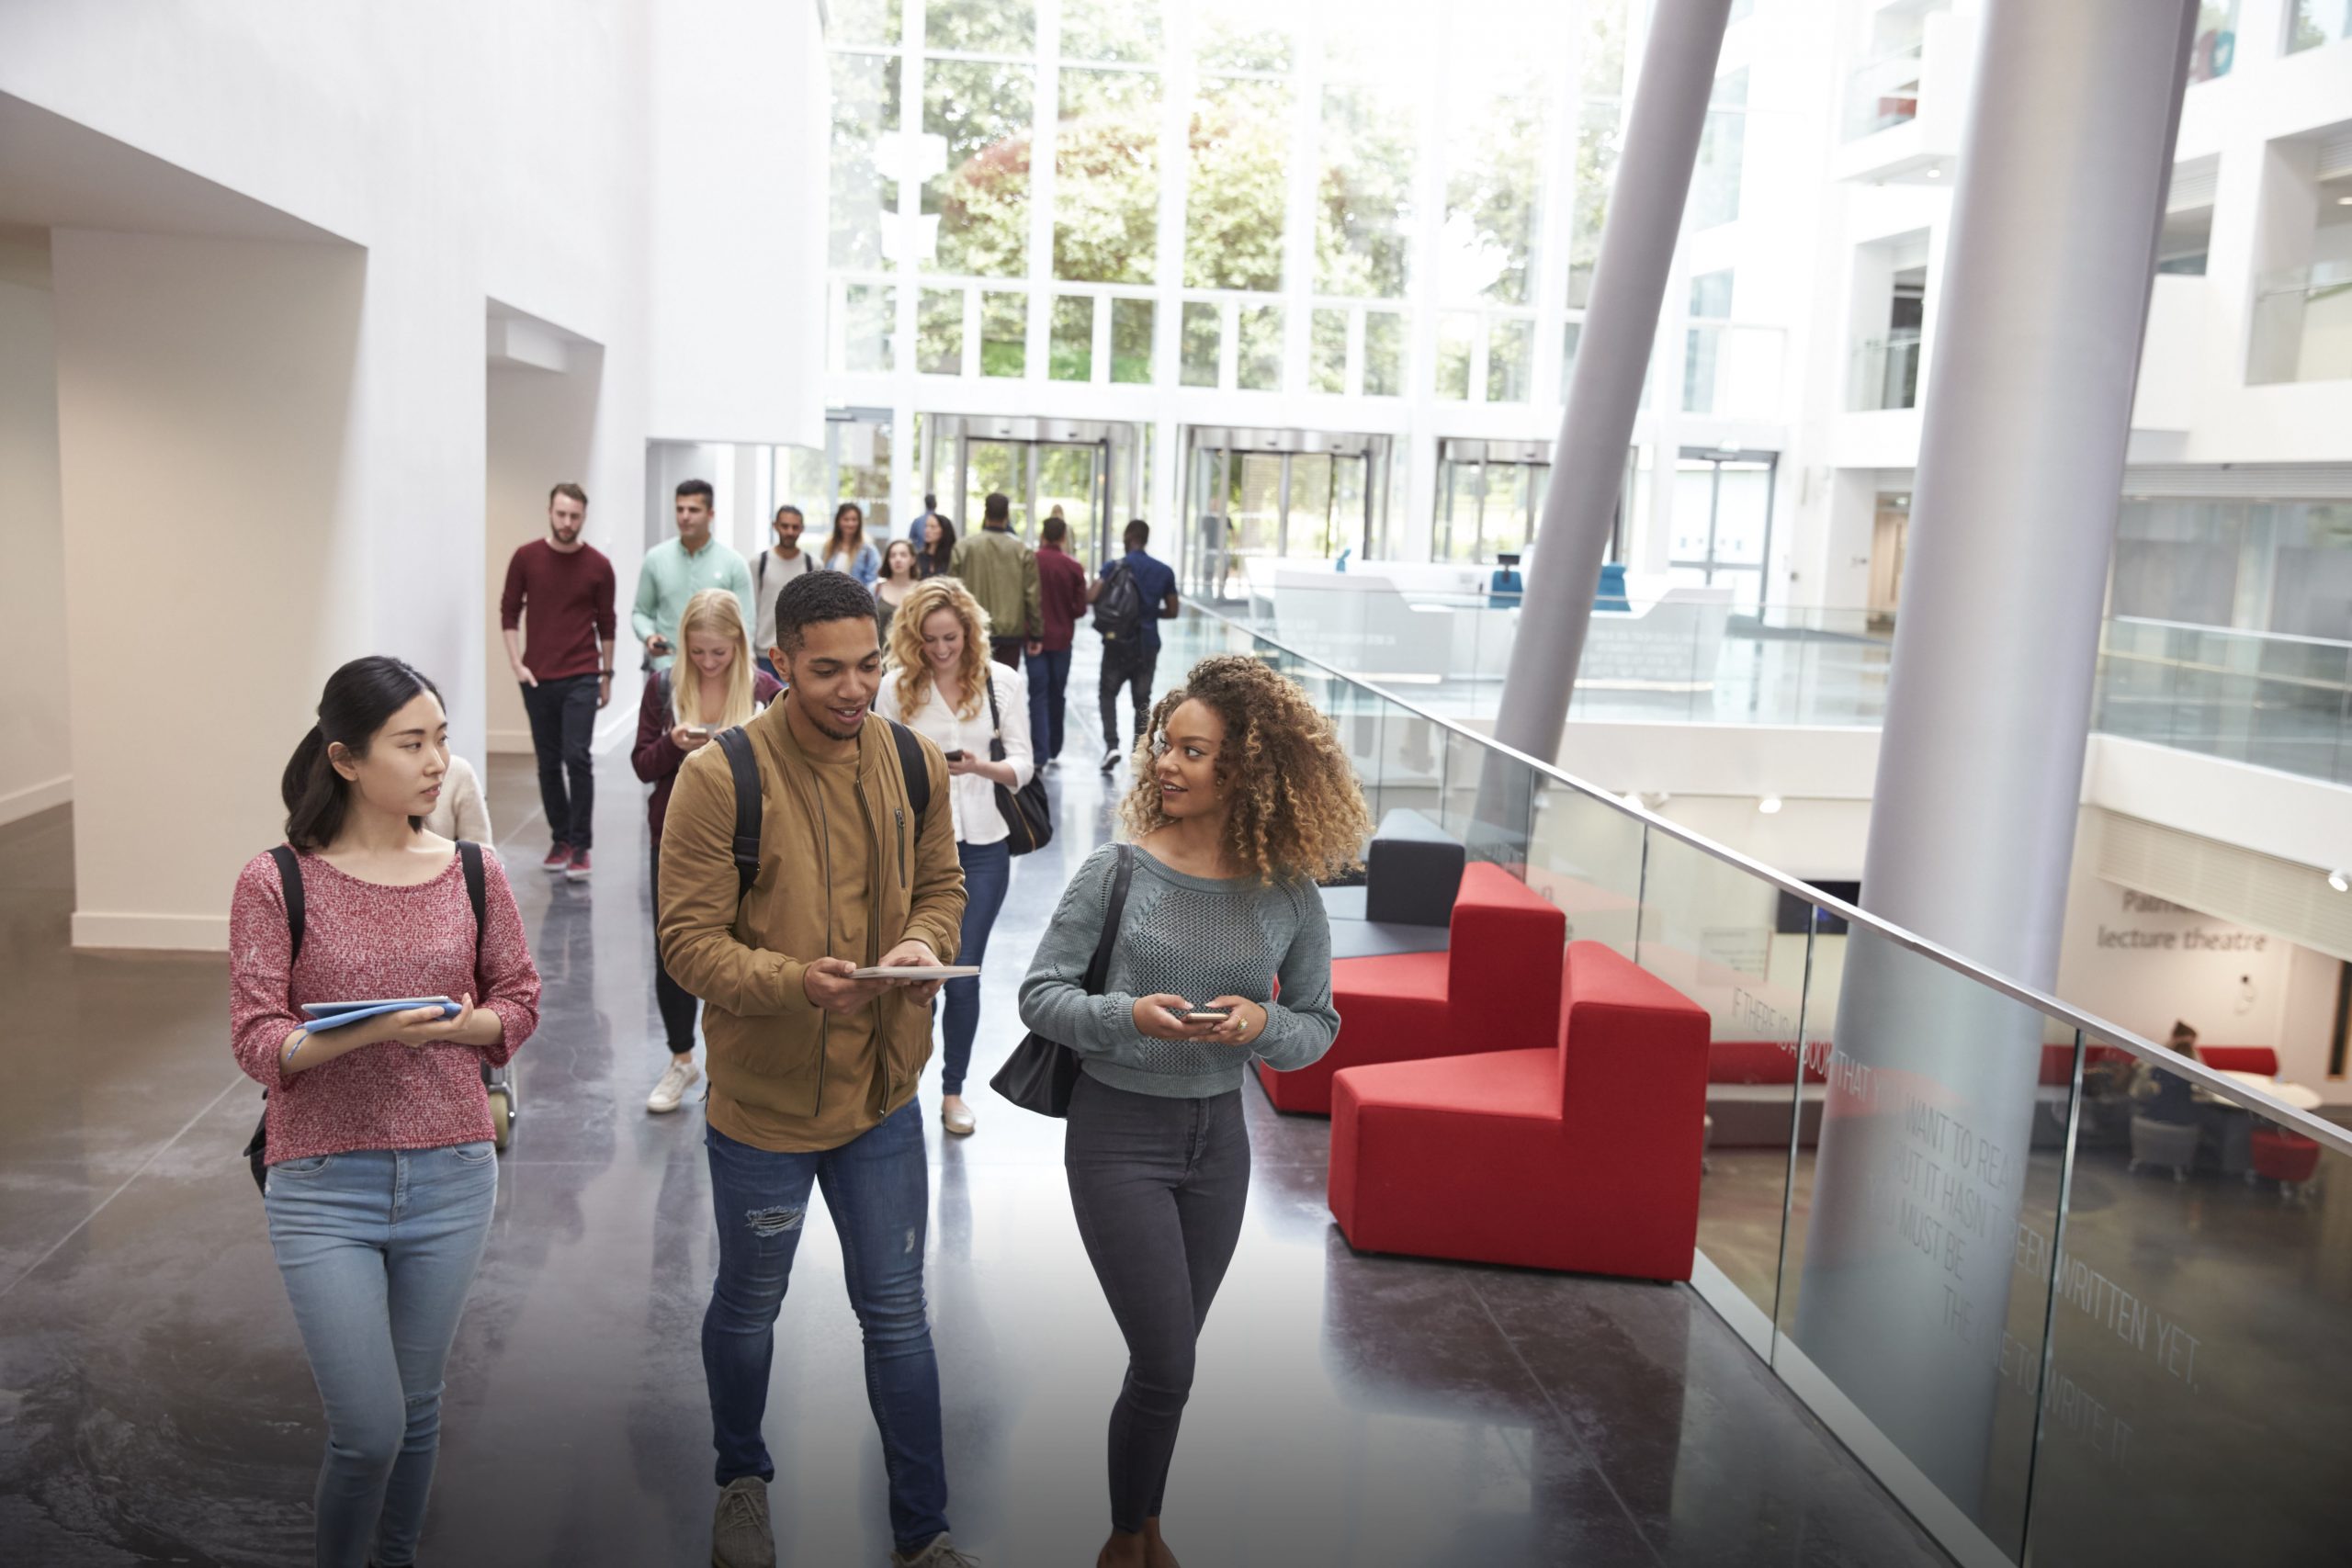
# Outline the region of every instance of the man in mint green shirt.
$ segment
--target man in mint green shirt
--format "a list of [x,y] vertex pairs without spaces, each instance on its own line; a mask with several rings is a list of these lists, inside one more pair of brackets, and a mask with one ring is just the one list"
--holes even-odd
[[741,607],[747,631],[758,623],[748,565],[739,553],[712,538],[714,491],[707,480],[689,479],[678,484],[674,500],[677,537],[652,547],[644,558],[632,612],[632,628],[646,650],[648,670],[668,670],[675,658],[680,621],[688,602],[697,591],[717,587],[733,591]]

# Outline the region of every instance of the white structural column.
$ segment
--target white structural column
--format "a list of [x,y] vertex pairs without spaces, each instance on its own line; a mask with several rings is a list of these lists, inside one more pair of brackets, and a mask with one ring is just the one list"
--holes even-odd
[[1654,13],[1600,246],[1526,588],[1527,604],[1513,647],[1495,731],[1498,740],[1540,759],[1556,756],[1625,467],[1624,463],[1715,73],[1731,0],[1659,0]]
[[[1993,969],[2046,990],[2056,975],[2106,582],[2157,232],[2169,176],[2196,0],[1990,0],[1958,181],[1862,887],[1868,908]],[[2011,1224],[2049,1239],[2057,1217],[2047,1196],[2020,1210],[2042,1041],[2041,1017],[1883,942],[1856,937],[1849,948],[1834,1031],[1838,1053],[1822,1131],[1795,1330],[1797,1345],[1880,1431],[2005,1550],[2016,1547],[2018,1436],[2030,1438],[2033,1399],[2001,1393],[2006,1336],[2037,1371],[2042,1344],[2039,1306],[2012,1313],[2012,1258],[2036,1256]],[[1814,998],[1807,1032],[1819,1039],[1825,998]]]

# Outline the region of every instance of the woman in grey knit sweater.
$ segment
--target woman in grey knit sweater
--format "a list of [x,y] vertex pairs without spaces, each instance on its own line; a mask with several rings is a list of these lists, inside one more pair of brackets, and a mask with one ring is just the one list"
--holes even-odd
[[[1328,924],[1316,882],[1352,864],[1371,823],[1355,776],[1329,724],[1297,686],[1250,658],[1204,660],[1156,705],[1121,818],[1133,843],[1097,851],[1068,888],[1020,991],[1022,1017],[1032,1029],[1077,1051],[1082,1068],[1069,1104],[1064,1160],[1079,1230],[1130,1352],[1130,1367],[1109,1421],[1112,1532],[1098,1557],[1100,1568],[1176,1568],[1159,1532],[1162,1495],[1202,1325],[1238,1243],[1250,1169],[1239,1086],[1252,1056],[1286,1070],[1318,1059],[1336,1036]],[[1132,875],[1102,995],[1088,994],[1083,978],[1102,931],[1122,856]]]

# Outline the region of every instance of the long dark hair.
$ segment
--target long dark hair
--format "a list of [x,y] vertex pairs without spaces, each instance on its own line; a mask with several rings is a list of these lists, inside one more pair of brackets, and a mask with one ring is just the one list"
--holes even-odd
[[843,502],[836,508],[831,534],[823,558],[829,561],[836,552],[845,552],[842,521],[845,517],[854,514],[858,520],[858,542],[862,547],[867,541],[864,531],[865,520],[862,508],[854,502]]
[[[329,746],[339,741],[352,758],[365,758],[373,738],[398,710],[424,692],[441,699],[434,682],[402,660],[384,656],[368,656],[345,663],[327,680],[317,709],[318,720],[298,745],[282,775],[281,795],[288,810],[287,840],[296,849],[315,853],[326,849],[339,834],[348,810],[350,785],[332,766]],[[410,816],[412,830],[422,829],[423,818]]]
[[934,513],[933,518],[940,526],[941,536],[936,546],[923,545],[918,547],[919,574],[926,577],[949,572],[956,532],[950,518],[941,513]]

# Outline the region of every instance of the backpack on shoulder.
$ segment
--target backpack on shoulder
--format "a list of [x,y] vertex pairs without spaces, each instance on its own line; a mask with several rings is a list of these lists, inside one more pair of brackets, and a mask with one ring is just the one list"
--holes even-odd
[[[733,783],[736,812],[731,849],[739,884],[738,908],[756,881],[760,864],[763,792],[751,740],[742,727],[722,730],[716,739],[727,759]],[[929,810],[931,779],[919,739],[907,726],[889,719],[894,745],[914,819],[912,840],[919,843],[922,822]]]
[[1096,593],[1091,625],[1106,642],[1125,642],[1136,638],[1143,622],[1144,608],[1140,589],[1132,568],[1124,560],[1114,565]]
[[[297,852],[282,843],[269,851],[280,879],[289,933],[289,973],[302,948],[307,923],[303,886]],[[481,845],[461,839],[456,842],[474,924],[478,969],[481,935],[485,919],[486,891]],[[503,1150],[508,1145],[515,1111],[514,1088],[503,1070],[483,1066],[483,1079],[490,1098],[497,1149]],[[266,1191],[266,1108],[243,1152],[257,1187]]]

